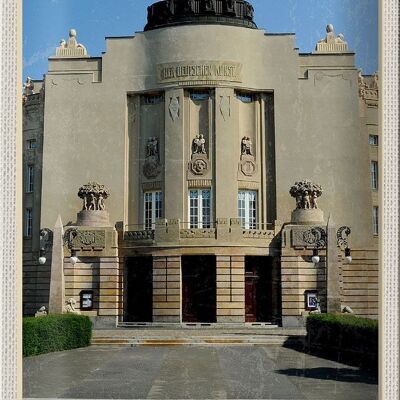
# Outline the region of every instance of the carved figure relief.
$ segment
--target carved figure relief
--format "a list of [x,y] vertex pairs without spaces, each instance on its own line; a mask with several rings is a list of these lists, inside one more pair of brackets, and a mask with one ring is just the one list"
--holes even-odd
[[193,139],[192,144],[192,148],[191,161],[189,165],[190,171],[195,175],[203,175],[207,172],[209,168],[209,164],[207,152],[206,147],[206,140],[203,134],[199,134]]
[[179,116],[179,112],[180,108],[179,99],[177,96],[175,96],[171,98],[169,108],[170,115],[173,121],[175,121]]
[[253,176],[256,172],[256,165],[255,158],[253,154],[252,141],[248,136],[242,137],[241,144],[240,170],[244,176]]
[[320,185],[312,183],[313,182],[306,180],[302,180],[304,181],[297,182],[291,188],[289,193],[296,199],[296,209],[318,209],[317,198],[322,195],[323,191]]
[[241,144],[241,154],[244,155],[253,155],[252,150],[252,142],[250,138],[248,137],[243,137]]
[[145,151],[146,156],[145,161],[143,167],[143,173],[146,178],[150,179],[155,178],[160,174],[161,170],[160,160],[159,153],[159,143],[157,137],[151,137],[147,140],[146,149],[146,153]]
[[193,139],[192,146],[192,154],[208,154],[206,153],[205,144],[206,142],[203,134],[199,134],[201,135],[196,135],[195,139]]
[[78,196],[83,200],[83,206],[82,210],[85,211],[91,210],[92,211],[104,211],[105,207],[104,200],[108,198],[110,194],[109,190],[105,186],[100,184],[96,182],[89,182],[88,184],[84,185],[80,188],[78,192]]

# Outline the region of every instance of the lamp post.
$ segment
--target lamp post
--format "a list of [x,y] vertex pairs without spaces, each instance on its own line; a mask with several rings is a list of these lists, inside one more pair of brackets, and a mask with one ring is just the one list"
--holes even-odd
[[317,265],[320,261],[319,251],[318,248],[314,248],[313,251],[312,261],[314,265]]
[[73,249],[71,249],[71,253],[70,260],[71,264],[74,265],[77,263],[78,259],[77,255],[77,251]]
[[348,247],[346,247],[345,250],[345,257],[348,263],[351,264],[352,262],[351,249]]
[[45,254],[46,253],[45,248],[41,247],[43,248],[40,248],[38,261],[40,265],[44,265],[46,263],[46,259]]

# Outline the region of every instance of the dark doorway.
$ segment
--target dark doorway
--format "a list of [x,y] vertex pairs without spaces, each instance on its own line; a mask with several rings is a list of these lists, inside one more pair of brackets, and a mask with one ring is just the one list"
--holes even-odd
[[128,258],[126,265],[126,291],[127,289],[125,320],[127,322],[152,322],[152,305],[153,283],[153,262],[152,257],[137,257],[133,258]]
[[272,259],[268,257],[247,256],[245,259],[245,307],[246,311],[245,318],[245,322],[272,322],[273,317],[272,306],[272,298],[273,294],[272,285]]
[[183,322],[194,322],[209,323],[216,322],[216,260],[215,256],[184,256],[182,259],[182,318]]

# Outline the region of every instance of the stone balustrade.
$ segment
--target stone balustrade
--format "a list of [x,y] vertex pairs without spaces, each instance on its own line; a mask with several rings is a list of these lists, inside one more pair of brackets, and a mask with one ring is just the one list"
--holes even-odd
[[273,226],[259,227],[255,229],[247,229],[242,227],[239,219],[235,218],[230,219],[224,218],[215,220],[211,227],[203,228],[192,228],[178,219],[161,219],[156,222],[154,229],[146,230],[142,229],[138,230],[129,230],[129,228],[123,232],[123,238],[124,242],[136,245],[155,245],[159,246],[170,245],[192,245],[196,244],[203,245],[217,245],[221,243],[229,243],[234,245],[243,246],[263,245],[268,246],[277,233]]

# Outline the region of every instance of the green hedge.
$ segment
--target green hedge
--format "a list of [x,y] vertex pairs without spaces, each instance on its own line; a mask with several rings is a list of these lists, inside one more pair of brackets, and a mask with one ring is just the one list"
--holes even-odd
[[376,370],[378,369],[378,321],[364,318],[360,318],[352,315],[334,314],[313,314],[307,317],[306,325],[307,329],[307,343],[310,350],[317,350],[328,356],[340,361],[361,367],[370,368]]
[[35,318],[31,317],[23,319],[23,356],[32,356],[46,353],[66,350],[89,346],[91,341],[92,331],[92,323],[88,317],[74,314],[47,315],[49,316]]

